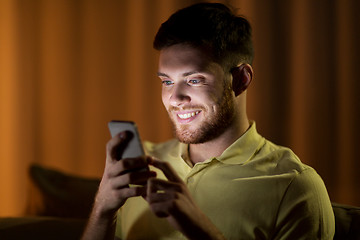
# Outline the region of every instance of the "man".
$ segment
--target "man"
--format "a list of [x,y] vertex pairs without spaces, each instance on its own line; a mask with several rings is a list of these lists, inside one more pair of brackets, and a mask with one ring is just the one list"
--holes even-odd
[[[126,144],[127,134],[122,133],[110,140],[107,145],[107,156],[105,169],[89,222],[83,239],[111,239],[115,237],[122,239],[324,239],[332,239],[334,232],[334,218],[329,198],[323,182],[312,168],[303,164],[290,149],[278,146],[266,140],[257,133],[255,123],[248,120],[246,112],[246,90],[253,77],[253,70],[251,66],[253,55],[250,26],[245,19],[234,15],[227,7],[221,4],[200,3],[174,13],[160,28],[155,38],[154,47],[160,51],[158,75],[162,83],[162,100],[172,122],[177,140],[173,140],[160,144],[144,143],[148,157],[132,159],[115,159],[117,149]],[[133,171],[147,166],[151,166],[149,171]]]

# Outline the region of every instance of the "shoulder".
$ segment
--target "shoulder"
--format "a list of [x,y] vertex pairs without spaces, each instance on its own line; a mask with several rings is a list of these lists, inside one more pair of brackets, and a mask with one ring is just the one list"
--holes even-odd
[[253,155],[250,160],[245,163],[245,165],[250,165],[247,167],[252,167],[260,171],[264,171],[263,175],[264,174],[269,175],[279,175],[288,174],[293,177],[297,174],[302,172],[308,169],[312,172],[316,173],[311,167],[301,162],[298,156],[289,148],[277,145],[265,139]]
[[[326,187],[320,175],[311,167],[301,162],[299,158],[295,155],[291,149],[276,145],[267,141],[267,159],[274,159],[273,163],[272,172],[288,179],[279,205],[277,216],[277,225],[279,236],[287,236],[286,239],[305,239],[310,236],[320,236],[320,239],[330,239],[334,233],[334,217],[331,204]],[[306,229],[306,233],[304,233],[303,229]]]
[[335,223],[333,211],[331,204],[325,185],[320,177],[313,168],[306,168],[305,170],[294,175],[294,177],[287,188],[280,203],[277,216],[277,233],[285,239],[307,239],[311,236],[316,237],[319,239],[332,239],[335,229]]

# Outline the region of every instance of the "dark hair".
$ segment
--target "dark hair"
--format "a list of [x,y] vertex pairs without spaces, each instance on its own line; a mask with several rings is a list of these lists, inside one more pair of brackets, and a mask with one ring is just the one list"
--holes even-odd
[[225,5],[218,3],[199,3],[180,10],[171,15],[169,19],[162,24],[155,37],[153,45],[156,50],[161,50],[165,48],[179,43],[188,44],[195,47],[203,47],[210,51],[211,57],[225,68],[231,69],[241,62],[252,64],[253,58],[253,48],[251,36],[251,27],[249,23],[245,18],[237,16]]

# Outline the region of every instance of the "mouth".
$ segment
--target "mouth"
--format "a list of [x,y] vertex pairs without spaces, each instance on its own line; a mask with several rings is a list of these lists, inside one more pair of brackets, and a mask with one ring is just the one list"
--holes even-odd
[[176,114],[177,118],[179,123],[184,124],[188,123],[194,120],[201,112],[200,110],[196,110],[198,111],[194,111],[178,112]]
[[184,119],[189,119],[199,114],[201,112],[199,111],[193,111],[195,112],[182,113],[182,114],[180,113],[176,115],[181,119],[186,120]]

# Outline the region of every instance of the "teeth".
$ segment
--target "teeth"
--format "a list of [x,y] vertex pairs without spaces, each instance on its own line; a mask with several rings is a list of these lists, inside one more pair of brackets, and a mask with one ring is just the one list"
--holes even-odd
[[197,112],[193,112],[184,114],[178,114],[178,117],[181,119],[187,119],[196,115],[199,114],[200,111],[195,111]]

